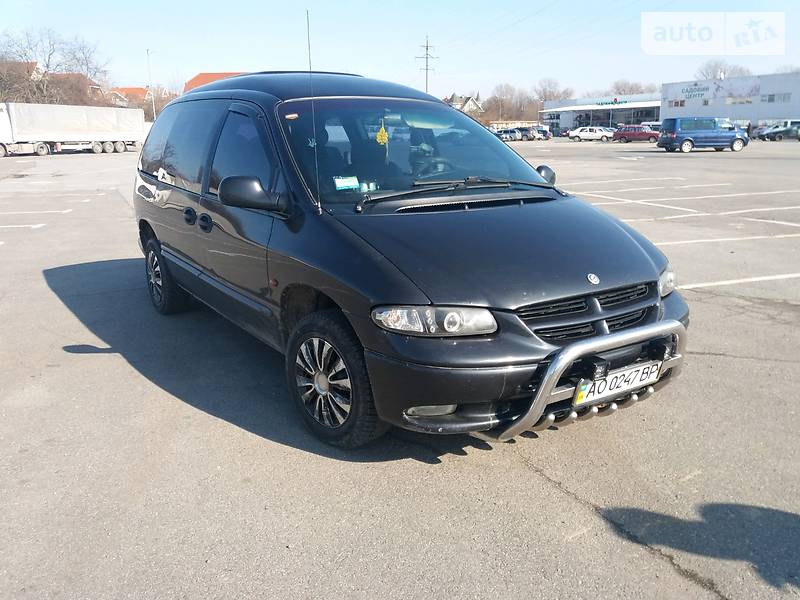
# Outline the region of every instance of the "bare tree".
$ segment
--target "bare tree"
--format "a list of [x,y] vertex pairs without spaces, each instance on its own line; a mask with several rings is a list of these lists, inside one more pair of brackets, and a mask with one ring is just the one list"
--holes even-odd
[[533,94],[535,98],[542,102],[556,100],[564,100],[574,97],[574,89],[567,87],[561,89],[559,82],[553,78],[542,78],[533,88]]
[[96,81],[104,77],[106,66],[97,59],[97,48],[79,37],[67,41],[50,29],[40,29],[14,34],[6,32],[0,36],[0,100],[26,102],[85,104],[101,104],[106,103]]
[[630,81],[626,79],[621,79],[613,82],[609,93],[619,95],[629,95],[655,92],[659,89],[654,83],[644,84],[637,82]]
[[746,67],[739,65],[733,65],[717,59],[710,59],[699,66],[695,74],[696,79],[723,79],[731,77],[749,76],[753,73]]
[[784,65],[775,70],[775,73],[791,74],[800,73],[800,66],[796,65]]

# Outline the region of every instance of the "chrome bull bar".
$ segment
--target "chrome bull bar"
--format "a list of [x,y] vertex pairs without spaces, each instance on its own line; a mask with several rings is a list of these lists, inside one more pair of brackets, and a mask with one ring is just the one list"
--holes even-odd
[[[556,421],[550,413],[540,424],[543,415],[548,404],[571,397],[573,387],[555,389],[564,372],[577,360],[585,356],[672,335],[675,337],[676,347],[675,351],[663,364],[661,372],[672,369],[674,375],[682,364],[686,345],[686,327],[678,320],[666,320],[616,333],[594,337],[576,342],[564,347],[553,355],[529,406],[520,416],[508,425],[491,431],[482,432],[482,437],[500,441],[507,441],[528,430],[541,430],[564,421],[571,422],[589,414],[578,416],[573,412],[560,421]],[[617,403],[612,402],[598,413],[597,407],[591,407],[590,412],[599,416],[616,412]]]

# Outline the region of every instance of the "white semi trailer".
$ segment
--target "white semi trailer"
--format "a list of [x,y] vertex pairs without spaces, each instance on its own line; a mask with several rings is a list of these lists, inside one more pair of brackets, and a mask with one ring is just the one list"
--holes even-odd
[[144,141],[147,131],[142,110],[124,108],[17,103],[0,103],[0,158],[10,154],[37,154],[41,156],[66,150],[90,150],[96,154],[126,151]]

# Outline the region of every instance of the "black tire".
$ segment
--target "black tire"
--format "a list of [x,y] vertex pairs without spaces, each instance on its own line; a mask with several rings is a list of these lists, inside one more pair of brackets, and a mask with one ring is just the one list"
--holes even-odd
[[670,152],[675,152],[675,148],[665,147],[665,151]]
[[652,136],[648,138],[648,142],[651,143],[655,143],[657,142],[657,138]]
[[605,136],[601,136],[600,141],[603,142],[607,142],[609,138],[608,137],[604,135]]
[[112,153],[114,150],[114,146],[113,142],[103,142],[102,144],[102,148],[104,153]]
[[[379,419],[376,411],[362,346],[345,317],[337,310],[326,310],[310,314],[297,323],[288,341],[286,356],[286,375],[289,392],[307,427],[319,438],[332,445],[349,449],[360,447],[382,436],[391,426]],[[306,351],[314,347],[315,341],[319,348],[326,342],[340,358],[345,367],[343,371],[314,356],[310,369],[305,366],[308,362],[301,354],[301,349],[307,342]],[[340,374],[336,380],[323,378],[324,386],[321,391],[309,381],[317,381],[309,374],[313,371],[318,372],[327,370],[331,374],[344,373],[344,379]],[[349,398],[345,398],[344,388],[338,388],[340,401],[334,402],[330,393],[325,393],[329,388],[333,394],[337,392],[336,384],[331,382],[345,379],[350,382]],[[349,400],[349,408],[343,417],[342,400]],[[335,360],[332,352],[327,355],[329,363]],[[318,362],[323,362],[322,369],[318,369]],[[309,402],[303,399],[304,394]]]
[[782,141],[783,139],[783,135],[781,134],[777,134],[774,136],[774,140],[777,141]]
[[49,154],[49,148],[47,144],[43,143],[40,143],[35,146],[35,150],[36,155],[41,156],[45,156]]
[[730,147],[733,152],[737,152],[741,151],[744,147],[745,145],[743,140],[738,138],[736,139],[735,139],[731,142]]
[[620,139],[619,137],[619,142],[622,143],[627,143],[628,141],[629,140],[625,137],[621,137]]
[[522,137],[522,141],[528,141],[529,139],[530,138],[526,135],[523,135]]
[[684,140],[680,145],[679,150],[683,153],[689,153],[693,150],[694,146],[693,142],[690,140]]
[[716,147],[715,146],[714,150],[719,152],[720,151],[724,151],[724,148]]
[[122,153],[126,151],[126,145],[123,141],[118,141],[113,143],[114,148],[114,152],[118,153]]
[[162,315],[174,314],[186,311],[191,305],[191,296],[176,283],[169,272],[167,264],[162,255],[158,241],[151,237],[145,244],[145,273],[149,296],[154,307]]
[[5,158],[3,157],[7,156],[7,151],[5,146],[1,144],[0,145],[0,158]]
[[93,142],[91,148],[92,152],[95,154],[101,154],[103,151],[103,145],[99,142]]

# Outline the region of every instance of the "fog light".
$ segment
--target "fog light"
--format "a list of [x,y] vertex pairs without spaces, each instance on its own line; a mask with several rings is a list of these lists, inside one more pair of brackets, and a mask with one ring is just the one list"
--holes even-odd
[[458,405],[454,404],[450,404],[448,405],[438,405],[420,406],[412,407],[406,410],[406,414],[410,416],[442,416],[454,413]]

